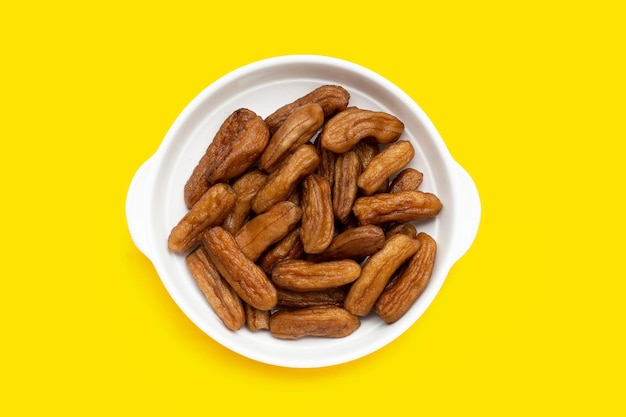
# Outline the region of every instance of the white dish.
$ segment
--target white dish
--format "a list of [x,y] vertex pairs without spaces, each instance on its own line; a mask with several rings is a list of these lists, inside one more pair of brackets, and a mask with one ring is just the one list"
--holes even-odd
[[[352,361],[376,351],[394,340],[404,332],[420,317],[436,296],[452,266],[469,248],[477,233],[481,208],[476,186],[465,170],[453,159],[436,129],[425,114],[413,100],[396,86],[379,75],[358,65],[335,58],[307,55],[295,55],[267,59],[239,68],[211,84],[187,106],[173,124],[156,152],[138,170],[133,178],[127,195],[126,214],[131,236],[138,249],[150,259],[168,292],[184,313],[206,334],[225,347],[254,360],[278,366],[301,368],[324,367]],[[184,184],[225,118],[236,109],[246,107],[265,117],[281,106],[324,84],[339,84],[351,93],[350,105],[372,110],[386,111],[401,119],[407,127],[401,138],[411,140],[416,152],[411,165],[425,174],[420,189],[435,193],[445,206],[436,218],[416,223],[418,230],[428,232],[439,243],[436,264],[428,286],[410,310],[396,323],[388,325],[374,314],[363,319],[360,328],[350,336],[341,339],[307,338],[295,341],[280,340],[263,331],[254,333],[244,328],[235,332],[228,330],[215,314],[195,283],[186,266],[184,256],[168,252],[167,239],[172,228],[187,211],[183,199]]]

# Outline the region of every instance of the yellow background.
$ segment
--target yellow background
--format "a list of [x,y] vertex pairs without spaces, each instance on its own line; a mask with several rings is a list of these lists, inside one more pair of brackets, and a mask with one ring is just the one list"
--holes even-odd
[[[0,6],[1,77],[0,150],[2,284],[1,289],[0,415],[8,415],[276,415],[624,415],[624,288],[624,96],[624,12],[612,2],[352,2],[330,1],[306,2],[14,2]],[[235,68],[263,58],[294,53],[324,54],[352,61],[380,73],[410,94],[434,122],[455,158],[474,177],[482,200],[482,221],[474,246],[453,268],[435,302],[412,328],[391,344],[369,356],[344,365],[320,369],[285,369],[253,362],[223,348],[199,331],[171,301],[149,261],[135,248],[129,236],[124,213],[125,195],[134,172],[156,149],[181,109],[207,85]]]

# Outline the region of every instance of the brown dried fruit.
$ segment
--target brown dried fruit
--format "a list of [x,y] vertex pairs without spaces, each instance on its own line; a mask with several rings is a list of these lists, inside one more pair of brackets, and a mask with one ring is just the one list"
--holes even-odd
[[221,227],[217,226],[208,230],[203,236],[203,242],[209,257],[224,279],[228,282],[243,301],[260,310],[268,310],[274,308],[277,302],[277,294],[276,289],[262,269],[246,256],[239,247],[233,236]]
[[317,306],[294,310],[286,310],[278,311],[270,316],[270,332],[276,338],[293,340],[308,336],[338,338],[345,337],[351,334],[360,327],[360,322],[359,318],[340,307],[334,306]]
[[385,234],[385,236],[387,239],[396,234],[404,234],[412,238],[416,238],[417,234],[417,230],[413,224],[408,222],[395,224],[389,228]]
[[320,129],[324,122],[324,113],[322,107],[316,103],[310,103],[297,108],[284,122],[276,132],[270,139],[268,144],[259,160],[259,168],[268,172],[274,171],[282,159],[300,145],[309,142],[316,132]]
[[299,146],[287,159],[283,161],[275,171],[270,174],[266,182],[259,190],[252,202],[252,209],[255,213],[259,214],[265,211],[275,204],[281,201],[286,200],[295,189],[303,178],[314,172],[318,165],[320,160],[314,146],[310,144],[305,144]]
[[251,219],[245,223],[234,236],[239,247],[244,254],[253,261],[256,261],[270,246],[283,238],[293,229],[300,220],[302,213],[301,209],[294,204],[288,201],[282,201],[271,207],[265,212]]
[[277,243],[263,255],[259,259],[257,263],[268,275],[274,266],[283,260],[300,258],[304,253],[304,249],[300,237],[300,228],[295,228],[279,242]]
[[326,149],[321,145],[321,140],[319,135],[315,140],[314,144],[320,158],[320,162],[316,171],[316,174],[320,175],[328,180],[332,188],[334,185],[334,177],[335,163],[337,154]]
[[201,291],[217,315],[229,330],[237,330],[242,327],[246,319],[246,315],[242,301],[230,285],[221,276],[209,258],[203,246],[198,247],[186,257],[186,262],[193,277]]
[[278,299],[277,308],[282,309],[286,309],[303,308],[316,306],[329,305],[342,306],[346,296],[348,288],[348,285],[324,290],[303,292],[290,290],[278,287],[277,289],[278,295]]
[[229,142],[229,146],[221,153],[213,171],[208,174],[209,181],[213,183],[224,182],[236,177],[243,173],[255,163],[264,150],[268,143],[269,139],[269,132],[262,119],[259,116],[249,121],[241,134]]
[[184,190],[184,198],[187,208],[191,208],[210,187],[216,182],[215,175],[217,170],[223,175],[227,166],[224,158],[230,153],[235,142],[240,144],[252,141],[257,145],[253,148],[265,147],[269,138],[269,133],[259,117],[251,110],[243,108],[235,111],[228,116],[222,124],[206,151],[199,161],[185,185]]
[[335,216],[343,223],[347,223],[351,216],[353,204],[357,196],[358,189],[357,182],[361,167],[359,159],[355,152],[351,151],[338,155],[335,164],[335,168],[333,194],[333,208]]
[[321,254],[310,256],[309,260],[315,262],[331,261],[335,260],[348,259],[359,260],[376,252],[382,248],[385,242],[385,235],[383,230],[379,226],[373,225],[366,225],[349,229],[335,236],[326,250]]
[[402,234],[397,234],[388,239],[382,249],[368,258],[364,264],[360,276],[352,285],[346,297],[344,304],[344,308],[356,315],[361,316],[367,315],[384,289],[394,272],[410,257],[418,251],[421,242]]
[[417,239],[421,244],[420,249],[411,258],[402,273],[387,285],[375,305],[375,311],[386,323],[390,324],[398,320],[405,314],[418,298],[425,288],[429,281],[433,271],[437,247],[435,240],[428,234],[422,232],[418,234]]
[[423,173],[415,169],[411,168],[406,168],[397,174],[391,183],[390,188],[388,192],[395,193],[403,191],[417,191],[423,180]]
[[357,184],[365,195],[370,195],[377,191],[390,177],[390,176],[403,168],[410,162],[414,155],[414,149],[412,145],[409,141],[397,141],[389,146],[373,157],[365,169],[358,177]]
[[255,197],[258,190],[266,181],[267,175],[256,168],[240,177],[231,185],[237,194],[237,199],[235,205],[222,224],[223,228],[232,234],[236,233],[246,221],[250,213],[252,199]]
[[331,192],[331,188],[328,180],[323,177],[313,174],[311,174],[304,179],[302,186],[302,219],[300,232],[300,236],[305,252],[310,254],[323,252],[328,247],[332,240],[334,235],[334,218]]
[[324,85],[317,88],[305,95],[292,102],[281,107],[264,120],[271,134],[274,134],[286,119],[300,106],[311,103],[318,103],[322,108],[326,118],[346,109],[349,101],[350,95],[343,87],[336,85]]
[[378,224],[390,222],[407,222],[435,216],[439,213],[443,206],[441,202],[435,194],[418,191],[404,191],[396,193],[382,193],[361,197],[356,200],[353,206],[353,212],[361,224]]
[[237,195],[231,186],[221,183],[210,187],[185,215],[171,231],[168,240],[168,249],[174,252],[183,253],[190,249],[198,243],[202,238],[202,233],[208,228],[222,223],[230,210],[234,207],[236,201]]
[[251,331],[255,332],[261,330],[265,330],[269,329],[270,310],[260,310],[253,307],[248,304],[245,304],[245,310],[246,316],[245,323],[247,328]]
[[352,107],[337,114],[326,123],[321,133],[322,146],[333,152],[340,153],[346,152],[350,150],[361,140],[367,137],[372,137],[380,144],[385,144],[397,141],[404,130],[404,124],[396,117],[387,113],[368,110]]
[[318,291],[341,286],[352,282],[358,278],[361,272],[361,268],[359,264],[352,260],[343,260],[323,262],[316,263],[303,260],[287,260],[278,264],[272,269],[271,276],[272,282],[279,287],[295,291]]

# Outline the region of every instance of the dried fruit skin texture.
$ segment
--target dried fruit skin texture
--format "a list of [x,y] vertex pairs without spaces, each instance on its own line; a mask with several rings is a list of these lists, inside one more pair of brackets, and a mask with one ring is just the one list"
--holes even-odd
[[220,183],[210,187],[196,204],[192,207],[172,230],[168,238],[168,249],[174,252],[183,253],[190,249],[202,240],[202,233],[211,226],[221,224],[227,215],[234,206],[237,198],[237,194],[232,187],[224,183]]
[[222,278],[217,270],[210,260],[204,248],[200,246],[186,257],[186,262],[192,275],[198,286],[217,315],[229,330],[237,330],[241,328],[246,320],[246,316],[243,304],[240,298],[228,283]]
[[330,244],[334,235],[334,216],[332,203],[331,188],[328,180],[323,177],[313,174],[311,174],[304,179],[302,189],[302,220],[300,232],[300,237],[302,241],[305,252],[311,254],[323,252]]
[[311,103],[300,107],[290,115],[271,138],[259,160],[259,168],[271,173],[285,156],[299,146],[308,142],[324,123],[324,113],[322,107],[316,103]]
[[277,294],[276,289],[267,276],[259,267],[242,252],[232,235],[217,225],[209,230],[203,235],[203,242],[209,257],[222,276],[233,288],[243,301],[260,310],[270,310],[277,304]]
[[376,303],[375,308],[376,313],[387,323],[390,324],[398,320],[405,314],[418,298],[424,290],[430,279],[434,267],[437,245],[434,239],[428,234],[422,232],[418,234],[417,239],[421,244],[420,248],[417,253],[413,255],[403,272],[387,286]]
[[436,216],[444,206],[435,194],[416,191],[404,191],[395,193],[381,193],[358,198],[355,202],[352,209],[354,214],[361,224],[380,224],[390,222],[407,222]]
[[377,191],[392,175],[406,166],[412,159],[414,155],[414,149],[410,142],[406,141],[397,141],[373,157],[363,172],[359,175],[357,183],[359,187],[366,195],[370,195]]
[[360,173],[360,162],[358,157],[355,152],[351,151],[338,155],[335,164],[335,168],[333,194],[333,208],[335,216],[344,224],[348,222],[352,213],[352,208],[357,196],[358,190],[357,180]]
[[343,87],[336,85],[323,85],[292,102],[281,107],[264,120],[271,134],[274,134],[288,117],[298,108],[303,105],[311,103],[318,103],[322,108],[326,118],[346,109],[349,101],[350,95]]
[[397,141],[404,130],[404,124],[396,117],[387,113],[361,109],[353,107],[345,110],[336,115],[326,123],[321,133],[322,146],[332,152],[341,153],[349,151],[361,140],[369,137],[373,138],[380,144],[387,144]]
[[273,206],[265,212],[253,218],[244,224],[234,236],[235,240],[242,251],[247,257],[256,262],[259,257],[273,244],[285,237],[290,231],[294,229],[297,223],[301,218],[301,209],[294,204],[288,201],[282,201]]
[[339,287],[352,282],[358,278],[361,272],[361,268],[359,264],[352,260],[342,260],[316,263],[303,260],[287,260],[276,265],[271,272],[271,280],[279,287],[295,291],[316,291]]
[[252,170],[235,180],[232,186],[237,194],[237,199],[235,205],[223,222],[222,227],[232,234],[236,233],[246,221],[250,213],[252,200],[256,195],[257,191],[266,181],[268,175],[258,170]]
[[406,168],[399,173],[393,180],[390,186],[389,192],[394,193],[405,191],[417,191],[423,180],[423,173],[415,169],[411,168]]
[[341,233],[334,237],[329,246],[323,253],[309,257],[310,261],[319,262],[344,259],[360,259],[373,254],[382,248],[385,242],[385,233],[381,227],[374,225],[365,225],[349,229]]
[[344,303],[344,307],[353,314],[360,316],[364,316],[368,314],[390,279],[394,272],[401,266],[403,262],[416,253],[420,245],[419,241],[402,234],[391,236],[380,251],[371,256],[363,265],[361,275],[352,285],[347,295]]
[[229,142],[241,134],[245,129],[248,122],[258,116],[253,111],[246,109],[238,109],[227,117],[220,127],[212,141],[194,169],[191,175],[184,186],[184,199],[188,209],[190,209],[212,185],[208,178],[210,173],[215,169],[215,165],[218,161],[220,157],[229,148]]
[[345,337],[351,334],[360,327],[360,322],[359,318],[340,307],[332,306],[319,306],[306,308],[295,310],[284,310],[276,312],[270,316],[270,330],[272,335],[277,338],[293,340],[308,336],[338,338]]
[[314,146],[310,144],[305,144],[299,146],[286,160],[281,163],[277,170],[271,173],[265,183],[259,190],[252,202],[252,209],[255,213],[259,214],[265,211],[278,202],[288,199],[290,195],[296,188],[302,179],[314,172],[318,165],[320,160]]

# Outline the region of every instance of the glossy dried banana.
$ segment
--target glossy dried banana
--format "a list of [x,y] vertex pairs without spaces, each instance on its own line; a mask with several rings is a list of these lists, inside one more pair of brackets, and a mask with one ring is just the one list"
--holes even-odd
[[285,156],[294,151],[297,147],[310,141],[318,130],[321,128],[324,122],[324,113],[322,107],[316,103],[310,103],[297,108],[284,122],[274,135],[272,135],[267,146],[264,151],[259,160],[259,168],[267,172],[271,172],[275,170],[279,163]]
[[299,146],[287,159],[283,161],[275,171],[270,174],[266,182],[259,190],[252,202],[252,210],[258,214],[262,213],[278,202],[286,200],[296,188],[302,179],[315,171],[320,161],[314,146],[311,144],[305,144]]
[[413,221],[435,216],[440,212],[443,207],[442,203],[435,194],[418,191],[404,191],[395,193],[380,193],[369,196],[359,197],[355,202],[352,209],[354,214],[361,224],[379,224],[391,222],[406,222]]
[[329,246],[334,236],[334,217],[331,190],[330,184],[327,179],[318,175],[312,174],[306,177],[302,184],[302,192],[301,199],[302,215],[300,231],[300,238],[303,244],[304,251],[310,254],[321,253]]
[[208,230],[203,236],[203,242],[209,257],[223,278],[228,282],[243,301],[260,310],[269,310],[275,307],[277,300],[277,293],[275,287],[262,269],[245,255],[236,242],[234,237],[219,225]]
[[360,260],[375,253],[383,247],[385,242],[385,234],[382,228],[376,225],[367,225],[351,228],[335,236],[326,250],[322,253],[308,257],[308,260],[315,262],[320,262],[347,259]]
[[257,263],[267,274],[270,274],[273,267],[283,260],[292,259],[299,259],[304,253],[304,249],[300,237],[300,228],[295,228],[279,242],[277,243],[260,257]]
[[274,134],[284,122],[295,110],[303,105],[311,103],[316,103],[320,105],[324,112],[325,118],[328,118],[337,113],[346,109],[350,98],[349,92],[343,87],[336,85],[324,85],[315,89],[294,101],[279,108],[264,120],[271,134]]
[[340,153],[346,152],[350,150],[361,140],[369,137],[373,138],[380,144],[387,144],[397,141],[404,131],[404,124],[396,117],[388,113],[351,107],[337,114],[326,123],[321,133],[322,146],[333,152]]
[[361,272],[361,268],[359,264],[353,260],[343,260],[323,262],[318,263],[302,260],[286,260],[276,265],[272,270],[271,275],[271,279],[274,284],[279,287],[295,291],[316,291],[339,287],[352,282],[358,278]]
[[351,150],[337,156],[335,163],[335,168],[333,192],[333,211],[338,220],[343,223],[348,223],[352,214],[352,207],[357,197],[358,189],[357,180],[360,173],[361,165],[357,154]]
[[375,311],[385,322],[389,324],[394,322],[401,318],[410,308],[422,293],[426,287],[431,277],[435,261],[437,246],[436,241],[428,234],[422,232],[418,234],[417,239],[421,244],[419,250],[412,256],[407,265],[400,275],[388,284],[375,304]]
[[359,318],[341,307],[333,306],[317,306],[293,310],[283,310],[273,313],[270,317],[270,332],[275,338],[293,340],[302,338],[308,336],[338,338],[345,337],[355,332],[360,326],[360,322]]
[[237,199],[235,205],[224,220],[222,227],[232,234],[235,234],[247,220],[251,210],[251,203],[259,188],[264,184],[268,175],[257,169],[255,169],[243,175],[233,182],[232,186],[237,194]]
[[394,143],[390,145],[373,157],[365,169],[358,177],[357,184],[365,195],[370,195],[377,191],[391,176],[406,166],[412,159],[414,155],[414,148],[410,142],[402,140]]
[[398,173],[391,183],[389,190],[389,192],[394,193],[405,191],[417,191],[423,180],[423,173],[413,168],[406,168]]
[[202,238],[202,233],[211,226],[221,224],[227,215],[234,206],[237,198],[237,194],[232,187],[224,183],[220,183],[210,187],[185,215],[171,231],[168,240],[168,249],[174,252],[183,253],[190,249],[198,243]]
[[266,145],[269,138],[269,133],[262,119],[249,109],[241,108],[230,114],[224,121],[204,154],[201,158],[184,186],[184,200],[189,210],[213,184],[228,177],[233,178],[238,171],[244,172],[249,161],[258,157]]
[[356,315],[360,316],[364,316],[369,313],[391,277],[402,264],[409,258],[416,253],[420,246],[420,242],[405,235],[401,234],[397,234],[388,239],[382,249],[371,256],[364,263],[360,276],[351,286],[344,303],[344,308]]
[[247,320],[243,303],[237,294],[226,280],[221,277],[218,271],[210,260],[203,246],[199,246],[186,257],[186,262],[191,273],[198,286],[214,311],[228,329],[233,330],[239,330]]
[[261,330],[265,330],[269,329],[270,310],[260,310],[253,307],[248,304],[245,304],[245,323],[247,328],[251,331],[255,332]]
[[287,201],[283,201],[276,204],[263,213],[247,221],[238,231],[234,236],[236,242],[243,253],[250,259],[256,262],[259,257],[273,244],[279,241],[287,235],[290,231],[294,229],[301,218],[302,212],[300,208],[291,202]]
[[309,291],[305,292],[299,291],[295,291],[277,287],[278,296],[277,309],[295,309],[327,305],[342,306],[346,296],[348,288],[347,284],[346,286],[337,287],[318,291]]

